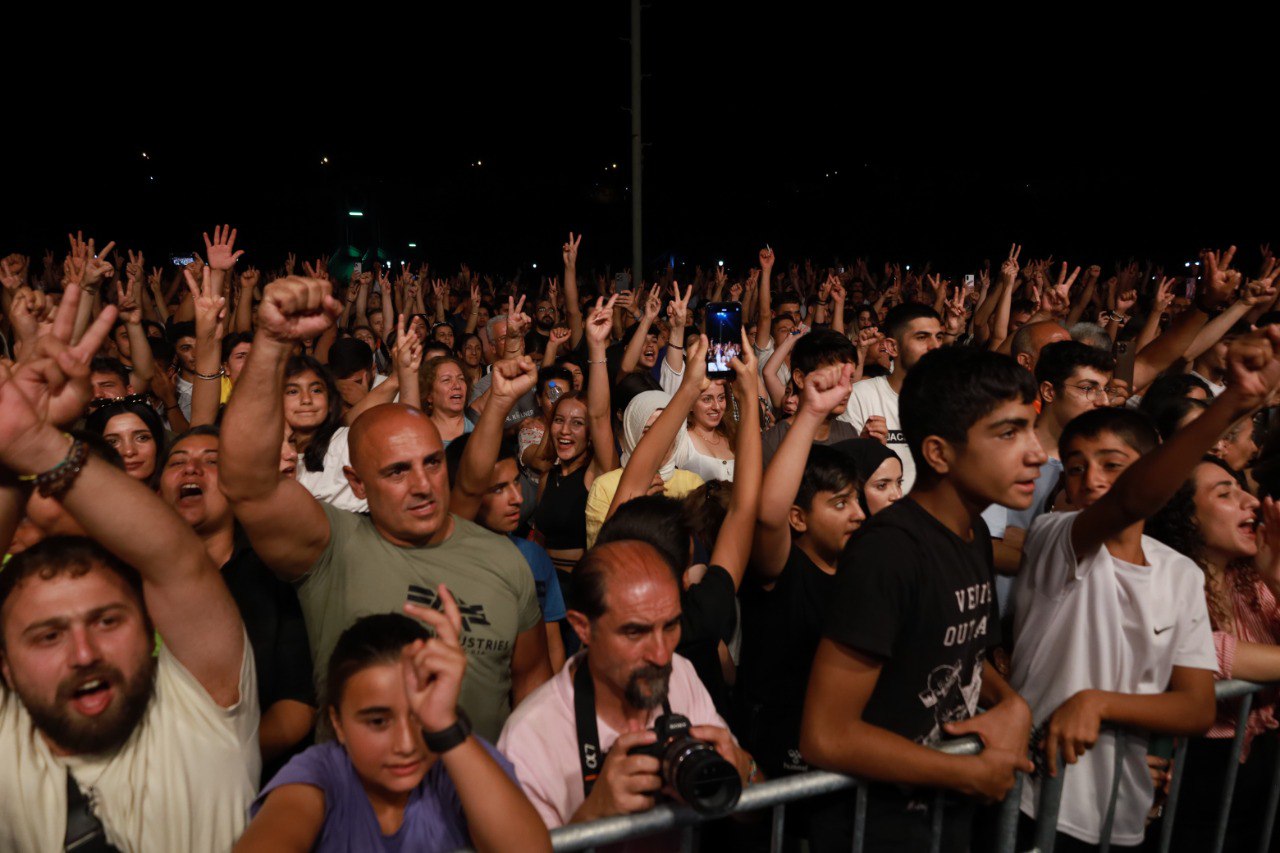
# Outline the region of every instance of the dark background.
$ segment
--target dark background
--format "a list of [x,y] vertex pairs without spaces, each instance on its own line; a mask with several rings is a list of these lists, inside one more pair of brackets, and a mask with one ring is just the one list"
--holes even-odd
[[[1174,32],[1081,18],[1075,31],[1022,20],[939,20],[913,8],[902,22],[877,22],[784,3],[758,12],[739,5],[657,1],[644,11],[645,253],[649,268],[669,260],[744,269],[763,242],[775,247],[783,263],[803,257],[935,262],[956,273],[1003,254],[1010,240],[1081,264],[1147,256],[1172,267],[1205,246],[1239,242],[1250,269],[1260,241],[1278,239],[1273,49],[1255,52],[1211,18]],[[62,84],[58,50],[28,64],[21,122],[7,122],[0,250],[63,252],[68,228],[147,251],[149,261],[202,248],[200,232],[223,220],[238,225],[247,263],[274,268],[289,249],[313,258],[349,243],[449,271],[462,261],[491,272],[559,268],[558,249],[568,230],[584,231],[585,266],[630,265],[628,7],[612,0],[521,8],[482,3],[448,16],[361,18],[358,11],[272,39],[243,20],[214,36],[175,26],[166,51],[110,51],[64,68],[74,83]]]

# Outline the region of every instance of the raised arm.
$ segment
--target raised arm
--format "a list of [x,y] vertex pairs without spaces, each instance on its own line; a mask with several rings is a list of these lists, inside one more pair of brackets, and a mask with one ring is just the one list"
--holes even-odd
[[767,246],[759,252],[759,258],[761,273],[757,297],[758,301],[758,313],[755,345],[757,349],[764,350],[768,345],[771,335],[772,314],[770,292],[771,274],[775,260],[775,255],[771,247]]
[[184,270],[195,313],[196,362],[191,404],[190,426],[210,425],[216,422],[221,399],[222,376],[221,361],[221,344],[224,334],[224,324],[226,313],[226,298],[215,292],[210,268],[205,265],[201,281],[198,285],[190,272]]
[[283,386],[285,365],[295,343],[314,337],[335,321],[342,308],[330,294],[329,283],[318,279],[289,277],[268,284],[259,311],[260,327],[224,416],[220,441],[219,485],[259,555],[270,568],[286,580],[298,579],[310,569],[328,544],[330,533],[327,517],[314,497],[295,480],[278,476],[278,461],[284,433]]
[[801,324],[790,334],[785,338],[781,345],[775,348],[766,361],[762,371],[764,384],[772,406],[776,409],[781,408],[785,392],[785,385],[781,379],[779,372],[787,357],[802,337],[810,331],[809,326]]
[[733,579],[735,590],[740,587],[752,546],[752,532],[755,526],[759,507],[762,478],[762,452],[757,361],[748,336],[743,329],[742,336],[743,356],[729,362],[737,374],[734,383],[740,414],[737,444],[735,451],[734,479],[728,511],[716,537],[711,556],[711,564],[723,567]]
[[589,432],[593,447],[594,461],[598,472],[607,472],[620,466],[614,441],[610,400],[610,387],[607,365],[606,350],[612,329],[613,308],[618,294],[614,294],[606,301],[602,298],[597,299],[597,304],[588,321],[584,332],[588,343],[587,403],[589,424]]
[[693,292],[693,286],[689,285],[682,299],[678,282],[672,282],[673,299],[668,305],[668,316],[671,326],[665,357],[666,363],[671,372],[678,375],[683,372],[685,357],[684,345],[685,333],[688,321],[688,304]]
[[800,487],[810,449],[820,426],[839,402],[850,394],[854,364],[841,364],[818,369],[806,375],[799,408],[791,426],[764,473],[758,523],[752,553],[752,566],[764,578],[774,578],[784,569],[791,547],[790,511]]
[[1174,278],[1161,278],[1158,285],[1144,324],[1137,337],[1134,344],[1139,352],[1145,348],[1159,335],[1161,318],[1169,310],[1174,298],[1173,290]]
[[129,260],[123,282],[118,279],[116,285],[119,317],[125,324],[131,352],[132,372],[139,381],[139,389],[149,386],[156,372],[156,367],[151,348],[142,324],[143,258],[141,252],[136,255],[130,251],[128,255]]
[[991,321],[991,327],[988,348],[994,350],[999,348],[1010,335],[1008,330],[1011,313],[1011,304],[1019,269],[1018,259],[1022,247],[1016,243],[1011,245],[1010,254],[1002,264],[998,293],[994,305],[994,316]]
[[529,357],[521,356],[515,359],[497,362],[493,367],[490,399],[467,442],[459,467],[457,479],[451,487],[450,511],[467,520],[474,520],[480,509],[484,495],[489,491],[502,439],[505,419],[520,398],[535,386],[537,379],[537,368]]
[[1231,425],[1261,408],[1280,384],[1280,326],[1269,326],[1234,342],[1228,357],[1228,386],[1199,417],[1177,431],[1164,443],[1132,464],[1117,480],[1107,493],[1078,516],[1072,527],[1072,544],[1078,560],[1091,555],[1109,538],[1129,526],[1154,514],[1174,495],[1194,466]]
[[212,242],[207,232],[202,234],[206,248],[207,267],[210,268],[214,294],[222,295],[228,292],[227,279],[240,257],[244,254],[243,250],[234,250],[237,233],[235,229],[228,225],[216,226]]
[[[239,701],[239,680],[244,651],[243,628],[236,605],[194,530],[145,485],[91,454],[83,457],[78,474],[72,473],[58,500],[89,535],[141,574],[148,613],[171,652],[221,706],[230,707]],[[107,306],[74,347],[69,344],[81,292],[75,285],[68,289],[52,326],[39,342],[40,357],[20,365],[0,388],[0,464],[21,475],[36,475],[56,468],[84,448],[55,426],[82,411],[90,397],[89,364],[115,321],[115,307]]]
[[1084,285],[1071,305],[1065,324],[1068,327],[1080,321],[1085,311],[1092,302],[1101,270],[1099,265],[1093,264],[1087,270]]
[[575,348],[579,345],[584,333],[584,320],[580,306],[576,275],[577,254],[582,238],[581,233],[575,238],[574,233],[570,232],[568,241],[562,246],[562,255],[564,263],[564,295],[571,338],[571,346]]

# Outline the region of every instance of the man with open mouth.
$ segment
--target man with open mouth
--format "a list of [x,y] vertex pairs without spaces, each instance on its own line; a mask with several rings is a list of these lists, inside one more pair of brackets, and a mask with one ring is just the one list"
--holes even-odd
[[254,663],[234,600],[192,529],[143,484],[95,456],[57,426],[75,420],[90,397],[88,362],[109,331],[116,310],[108,306],[74,348],[68,343],[81,291],[68,286],[54,323],[40,339],[42,357],[25,361],[0,379],[0,539],[8,540],[28,487],[17,478],[27,476],[43,495],[58,500],[91,537],[53,536],[14,557],[0,574],[0,745],[0,839],[2,850],[227,850],[241,833],[258,778],[258,709]]

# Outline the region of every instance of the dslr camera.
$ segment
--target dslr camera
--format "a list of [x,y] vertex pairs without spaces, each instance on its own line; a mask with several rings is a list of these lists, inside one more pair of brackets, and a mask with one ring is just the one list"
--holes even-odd
[[741,780],[735,767],[718,753],[713,744],[693,737],[689,734],[690,720],[680,714],[663,714],[656,719],[653,730],[657,736],[656,743],[631,748],[629,755],[647,755],[657,758],[660,763],[660,774],[665,784],[675,791],[679,799],[701,814],[722,815],[731,811],[738,801],[742,790]]

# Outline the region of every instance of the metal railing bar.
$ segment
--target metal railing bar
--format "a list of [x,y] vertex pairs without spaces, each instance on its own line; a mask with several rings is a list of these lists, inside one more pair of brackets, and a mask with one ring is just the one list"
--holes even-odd
[[1247,719],[1252,706],[1253,691],[1243,694],[1237,712],[1237,722],[1229,762],[1224,780],[1213,849],[1213,853],[1222,853],[1228,825],[1230,811],[1239,764],[1239,760],[1247,727]]

